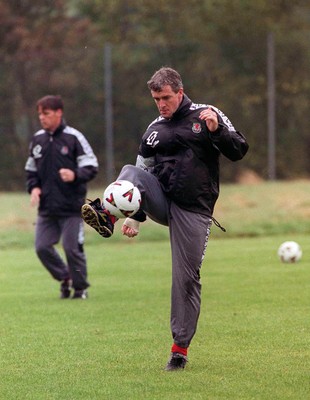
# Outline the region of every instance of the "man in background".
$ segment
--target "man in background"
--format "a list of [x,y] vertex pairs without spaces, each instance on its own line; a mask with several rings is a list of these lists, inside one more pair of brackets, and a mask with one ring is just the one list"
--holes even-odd
[[[98,171],[98,161],[89,143],[82,133],[66,124],[63,118],[64,106],[61,96],[48,95],[38,100],[37,107],[38,116],[42,129],[35,133],[29,146],[29,156],[25,166],[27,182],[27,189],[30,194],[31,205],[38,207],[38,213],[35,236],[35,249],[39,259],[55,280],[60,281],[60,298],[65,299],[70,298],[73,290],[72,299],[86,299],[88,295],[87,289],[90,285],[87,280],[87,268],[86,259],[83,247],[84,241],[84,226],[80,214],[81,207],[85,201],[87,186],[87,182],[94,178]],[[65,262],[54,247],[61,239],[66,258]]]

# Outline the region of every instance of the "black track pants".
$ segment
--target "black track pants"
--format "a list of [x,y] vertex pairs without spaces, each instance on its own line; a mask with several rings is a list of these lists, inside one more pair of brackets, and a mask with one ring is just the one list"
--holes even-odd
[[[84,239],[84,230],[83,221],[80,216],[64,217],[46,217],[38,216],[36,226],[35,249],[40,260],[45,267],[56,280],[61,281],[68,278],[72,279],[72,284],[73,288],[79,290],[87,288],[89,284],[87,281],[87,270],[85,253],[83,249]],[[55,246],[60,240],[61,237],[62,243],[66,258],[66,263],[61,257]]]
[[200,272],[201,265],[205,254],[206,247],[210,232],[211,221],[209,217],[201,214],[191,212],[183,209],[167,199],[156,177],[140,168],[130,165],[126,165],[122,170],[118,178],[130,181],[139,188],[142,198],[142,209],[151,219],[163,225],[169,226],[172,261],[171,318],[171,329],[174,343],[181,347],[188,347],[196,331],[200,311],[201,295]]

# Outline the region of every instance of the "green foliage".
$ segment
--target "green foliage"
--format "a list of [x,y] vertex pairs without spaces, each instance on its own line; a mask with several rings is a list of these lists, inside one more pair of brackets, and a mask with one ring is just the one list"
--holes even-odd
[[[0,153],[0,189],[21,189],[23,185],[23,169],[27,153],[28,140],[37,127],[35,105],[37,98],[48,93],[59,93],[64,97],[66,118],[69,123],[84,132],[96,148],[102,171],[98,178],[101,183],[105,181],[104,94],[104,70],[103,47],[108,41],[112,46],[113,109],[115,141],[115,175],[124,163],[134,163],[140,138],[149,122],[158,115],[146,88],[146,82],[154,71],[163,65],[170,65],[180,71],[183,77],[186,93],[196,102],[214,104],[224,111],[238,130],[245,133],[250,143],[250,152],[240,166],[224,163],[221,177],[227,181],[235,181],[240,168],[249,168],[267,178],[267,124],[266,39],[268,32],[274,32],[276,52],[276,120],[277,142],[277,176],[282,179],[308,176],[309,166],[308,155],[310,123],[307,117],[309,100],[309,33],[310,7],[308,1],[240,1],[217,0],[192,1],[110,0],[103,1],[76,0],[51,2],[47,0],[27,2],[0,0],[0,97],[3,111],[0,117],[1,142]],[[6,179],[9,170],[11,179]]]

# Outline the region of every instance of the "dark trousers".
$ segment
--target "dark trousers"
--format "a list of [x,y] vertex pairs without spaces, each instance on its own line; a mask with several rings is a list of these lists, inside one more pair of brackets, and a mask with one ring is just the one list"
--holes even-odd
[[[48,217],[38,216],[36,225],[35,248],[37,254],[40,260],[45,267],[56,280],[61,281],[68,279],[72,279],[72,285],[74,289],[79,290],[87,288],[89,284],[87,281],[87,268],[85,254],[83,249],[84,239],[84,228],[83,221],[80,216],[64,217]],[[62,245],[66,258],[66,262],[64,261],[55,247],[58,242],[62,239]]]
[[126,165],[122,170],[118,178],[130,181],[140,190],[142,198],[142,209],[151,219],[163,225],[169,226],[172,258],[172,279],[171,302],[171,329],[174,343],[181,347],[188,347],[196,331],[200,311],[201,297],[200,269],[205,253],[210,232],[211,222],[210,218],[204,215],[188,211],[179,207],[174,203],[169,201],[162,190],[159,182],[156,177],[140,168],[130,165]]

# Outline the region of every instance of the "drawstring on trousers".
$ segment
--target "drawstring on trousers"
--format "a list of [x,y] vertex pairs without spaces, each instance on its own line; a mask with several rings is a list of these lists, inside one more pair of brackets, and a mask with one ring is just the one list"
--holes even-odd
[[224,232],[226,232],[226,229],[223,227],[221,225],[214,217],[210,217],[215,225],[216,226],[222,230]]

